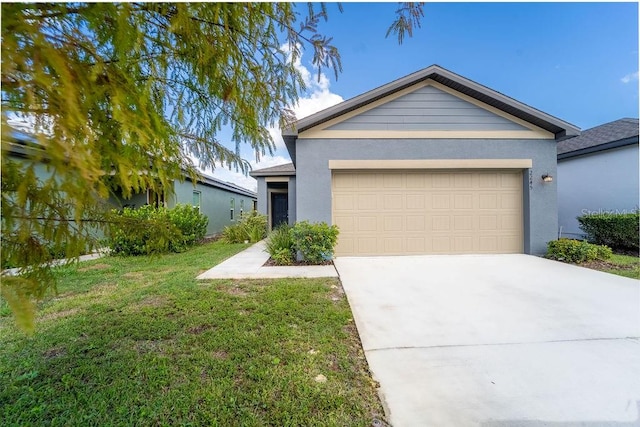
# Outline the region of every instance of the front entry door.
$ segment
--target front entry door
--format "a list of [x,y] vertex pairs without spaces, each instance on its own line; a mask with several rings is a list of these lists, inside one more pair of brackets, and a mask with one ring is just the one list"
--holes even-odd
[[271,193],[271,220],[272,228],[276,227],[282,223],[288,223],[288,193],[277,193],[273,192],[275,193]]

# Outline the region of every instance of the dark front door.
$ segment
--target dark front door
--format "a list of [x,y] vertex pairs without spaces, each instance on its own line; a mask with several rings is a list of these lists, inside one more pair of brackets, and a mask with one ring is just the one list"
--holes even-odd
[[288,193],[277,193],[273,192],[275,193],[271,193],[271,220],[272,228],[276,227],[282,223],[288,223]]

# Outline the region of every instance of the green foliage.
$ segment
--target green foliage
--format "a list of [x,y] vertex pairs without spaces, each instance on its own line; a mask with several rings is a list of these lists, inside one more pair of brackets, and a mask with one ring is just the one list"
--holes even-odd
[[[110,257],[57,269],[60,297],[39,304],[38,333],[26,340],[0,303],[0,410],[2,426],[193,426],[372,426],[372,417],[384,414],[359,341],[349,305],[337,279],[217,280],[201,284],[195,276],[244,249],[244,245],[232,245],[216,242],[195,247],[182,253],[147,257]],[[321,372],[329,378],[325,384],[314,383],[313,378]]]
[[608,246],[614,249],[638,252],[640,239],[640,210],[637,210],[633,213],[600,213],[581,216],[577,218],[581,228],[587,236],[588,240],[594,243]]
[[228,243],[242,243],[246,241],[253,243],[255,243],[265,238],[267,231],[267,219],[265,215],[259,214],[257,211],[253,210],[248,212],[243,213],[239,222],[224,228],[222,234],[222,239]]
[[267,217],[254,210],[242,213],[240,224],[244,229],[248,238],[251,243],[257,242],[265,238],[267,234]]
[[294,244],[291,232],[291,227],[286,224],[281,224],[270,232],[266,241],[266,247],[265,249],[273,260],[277,265],[289,265],[293,263],[294,257]]
[[424,16],[424,2],[402,2],[396,11],[397,17],[396,19],[387,30],[386,37],[393,33],[397,35],[399,45],[403,42],[405,33],[411,37],[413,34],[413,28],[416,27],[420,28],[421,21]]
[[558,240],[548,242],[548,248],[546,256],[548,258],[570,263],[578,263],[588,262],[596,260],[605,260],[610,258],[612,254],[612,250],[608,246],[591,244],[586,241],[581,241],[563,238]]
[[109,243],[112,253],[123,255],[145,255],[172,252],[180,252],[198,242],[204,236],[208,219],[199,212],[198,208],[186,205],[177,205],[174,209],[158,208],[147,205],[137,209],[125,208],[120,211],[112,211]]
[[[305,88],[304,78],[295,66],[305,48],[313,50],[312,65],[341,72],[341,58],[330,37],[318,33],[319,21],[328,17],[325,5],[309,4],[301,9],[296,3],[278,2],[245,3],[215,2],[162,3],[53,2],[47,3],[1,3],[1,48],[2,210],[3,264],[32,269],[34,273],[13,285],[23,288],[14,294],[40,299],[55,284],[45,265],[52,256],[45,247],[63,248],[66,257],[76,257],[92,245],[91,231],[104,226],[107,209],[101,204],[115,191],[127,196],[149,190],[158,194],[187,171],[193,180],[197,176],[191,157],[196,157],[203,168],[224,165],[247,172],[250,164],[240,157],[240,144],[248,144],[258,156],[273,152],[274,142],[268,131],[271,126],[288,127],[295,118],[291,107]],[[47,177],[38,182],[32,166],[18,167],[8,154],[17,151],[36,163],[47,162]],[[9,122],[26,122],[35,144],[16,143]],[[159,232],[158,247],[174,232],[158,218],[148,224]],[[230,147],[218,137],[223,128],[230,136]],[[408,31],[406,25],[399,25],[400,31]]]
[[324,222],[310,224],[307,220],[296,223],[291,232],[295,250],[299,251],[304,261],[315,263],[320,263],[332,259],[333,255],[333,250],[336,243],[339,232],[338,227],[334,225],[330,226]]
[[200,213],[200,209],[198,207],[185,204],[177,204],[176,206],[168,211],[169,220],[179,229],[181,233],[186,246],[190,246],[195,244],[198,242],[205,236],[208,223],[208,219],[205,215]]

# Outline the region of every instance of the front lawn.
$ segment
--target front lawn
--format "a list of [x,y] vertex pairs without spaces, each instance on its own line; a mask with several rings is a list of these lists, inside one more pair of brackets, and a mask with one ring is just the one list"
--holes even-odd
[[594,269],[622,276],[636,279],[640,279],[640,257],[627,255],[613,254],[610,259],[603,261],[595,261],[588,263],[582,264],[583,266]]
[[382,410],[365,361],[346,298],[337,279],[228,280],[197,282],[195,276],[245,247],[214,242],[182,253],[155,257],[122,258],[110,257],[59,269],[59,296],[42,303],[34,337],[27,337],[15,329],[6,304],[0,300],[0,413],[3,425],[203,425],[211,426],[314,425],[371,425],[374,418],[381,418]]

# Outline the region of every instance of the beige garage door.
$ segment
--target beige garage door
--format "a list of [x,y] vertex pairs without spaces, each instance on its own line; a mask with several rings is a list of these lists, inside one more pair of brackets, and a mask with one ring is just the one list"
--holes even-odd
[[521,170],[481,171],[442,171],[334,171],[332,177],[332,207],[333,223],[339,225],[340,233],[335,255],[341,256],[427,254],[502,253],[523,253],[522,174]]

